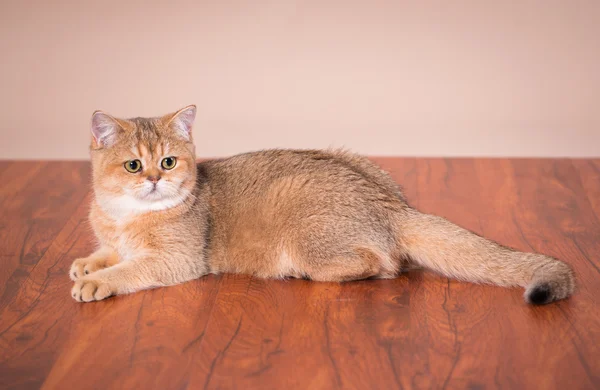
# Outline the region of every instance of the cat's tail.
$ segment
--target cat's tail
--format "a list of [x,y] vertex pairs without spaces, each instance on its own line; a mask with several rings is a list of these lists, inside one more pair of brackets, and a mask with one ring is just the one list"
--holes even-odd
[[488,283],[503,286],[521,286],[526,288],[524,297],[529,304],[544,304],[570,296],[575,288],[575,280],[573,272],[567,264],[553,258],[539,254],[519,252],[495,243],[466,230],[440,217],[424,214],[409,208],[402,214],[400,238],[403,251],[417,264],[446,276],[466,281],[481,283]]

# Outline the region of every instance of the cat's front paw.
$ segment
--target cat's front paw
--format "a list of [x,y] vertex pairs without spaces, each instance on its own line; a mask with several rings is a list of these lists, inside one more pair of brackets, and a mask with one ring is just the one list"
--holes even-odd
[[71,267],[69,273],[71,280],[76,281],[85,276],[99,270],[107,267],[108,265],[106,261],[102,259],[95,259],[87,257],[88,258],[81,258],[77,259],[73,262]]
[[101,300],[116,294],[116,289],[109,284],[100,280],[86,279],[78,279],[75,283],[71,291],[71,294],[74,299],[79,302],[88,302]]

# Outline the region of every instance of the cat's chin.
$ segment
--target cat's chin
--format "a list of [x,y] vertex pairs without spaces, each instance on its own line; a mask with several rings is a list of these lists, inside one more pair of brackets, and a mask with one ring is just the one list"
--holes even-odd
[[189,193],[176,196],[165,196],[156,191],[143,197],[139,197],[128,195],[124,195],[116,197],[109,197],[105,198],[99,197],[97,199],[98,203],[103,210],[108,213],[116,219],[126,217],[129,215],[136,215],[154,211],[160,211],[169,209],[177,206],[184,202]]

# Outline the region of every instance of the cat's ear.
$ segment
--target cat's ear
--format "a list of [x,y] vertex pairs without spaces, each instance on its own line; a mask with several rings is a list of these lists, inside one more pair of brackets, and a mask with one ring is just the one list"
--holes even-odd
[[94,141],[98,147],[108,147],[113,143],[116,136],[121,127],[117,119],[101,111],[95,111],[92,116],[91,123],[91,132]]
[[191,141],[192,139],[192,128],[193,124],[196,114],[196,105],[190,105],[172,114],[167,117],[167,125],[179,135],[186,140]]

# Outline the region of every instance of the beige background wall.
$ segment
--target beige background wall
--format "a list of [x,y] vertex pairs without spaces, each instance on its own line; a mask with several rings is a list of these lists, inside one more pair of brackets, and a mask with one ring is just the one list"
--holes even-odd
[[444,1],[434,2],[384,1],[150,1],[1,1],[0,6],[0,158],[87,158],[89,115],[98,108],[120,116],[145,116],[162,114],[194,102],[200,111],[194,131],[200,156],[216,156],[269,147],[311,147],[346,146],[363,153],[375,155],[600,156],[600,1]]

